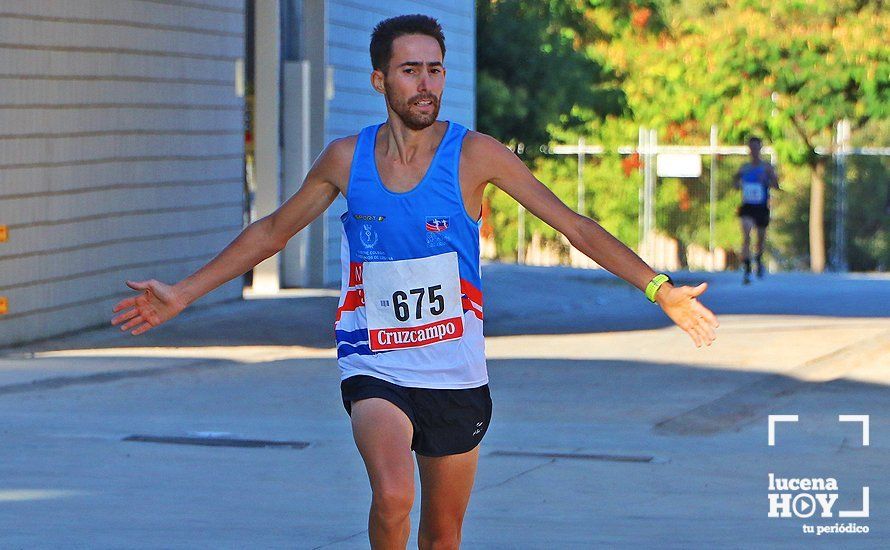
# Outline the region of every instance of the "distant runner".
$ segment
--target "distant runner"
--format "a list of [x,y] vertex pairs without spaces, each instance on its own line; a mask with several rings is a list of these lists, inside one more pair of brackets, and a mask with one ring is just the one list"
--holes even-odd
[[752,228],[756,228],[757,237],[755,257],[757,278],[762,278],[765,272],[762,260],[767,228],[770,220],[769,195],[770,188],[779,189],[776,173],[772,165],[762,160],[760,153],[763,144],[759,137],[752,137],[748,139],[751,161],[740,168],[733,178],[733,186],[742,191],[742,203],[738,210],[738,214],[741,219],[743,240],[742,256],[744,264],[743,284],[751,284],[751,274],[750,233]]

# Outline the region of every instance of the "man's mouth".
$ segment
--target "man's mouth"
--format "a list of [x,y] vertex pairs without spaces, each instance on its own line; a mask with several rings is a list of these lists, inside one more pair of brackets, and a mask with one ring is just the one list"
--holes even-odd
[[433,100],[431,99],[423,99],[415,102],[414,103],[415,106],[424,107],[433,105]]

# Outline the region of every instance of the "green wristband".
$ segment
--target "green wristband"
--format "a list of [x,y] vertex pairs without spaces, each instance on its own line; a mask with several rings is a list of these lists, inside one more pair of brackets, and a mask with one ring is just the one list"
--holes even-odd
[[655,297],[658,290],[664,282],[668,282],[672,284],[674,283],[667,274],[659,273],[649,282],[645,290],[645,293],[650,302],[655,303]]

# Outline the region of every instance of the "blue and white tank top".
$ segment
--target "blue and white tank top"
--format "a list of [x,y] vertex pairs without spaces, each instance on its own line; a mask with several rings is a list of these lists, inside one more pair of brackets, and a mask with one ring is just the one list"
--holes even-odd
[[465,209],[459,181],[459,159],[466,128],[450,121],[423,179],[412,190],[398,194],[384,187],[377,169],[374,152],[380,124],[364,128],[357,138],[347,191],[347,210],[341,217],[343,225],[341,253],[342,270],[341,293],[335,324],[338,360],[342,379],[361,374],[376,377],[402,386],[441,389],[474,388],[488,383],[484,349],[479,237],[480,222],[470,218]]
[[745,164],[740,171],[741,180],[742,200],[743,204],[763,206],[767,206],[769,197],[769,179],[765,162],[761,162],[757,164]]

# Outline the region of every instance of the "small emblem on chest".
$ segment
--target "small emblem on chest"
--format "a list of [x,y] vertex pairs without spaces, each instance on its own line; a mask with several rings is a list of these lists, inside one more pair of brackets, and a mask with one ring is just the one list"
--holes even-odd
[[440,216],[438,217],[427,217],[425,226],[428,231],[438,233],[447,230],[449,227],[449,217],[444,217]]
[[373,248],[377,243],[379,238],[377,233],[370,224],[365,224],[362,226],[362,230],[360,234],[360,238],[362,245],[369,249]]

